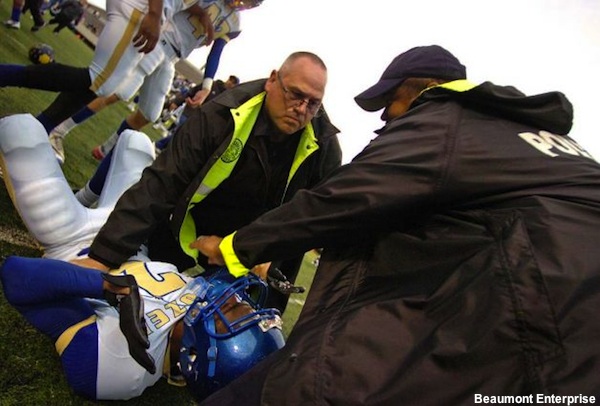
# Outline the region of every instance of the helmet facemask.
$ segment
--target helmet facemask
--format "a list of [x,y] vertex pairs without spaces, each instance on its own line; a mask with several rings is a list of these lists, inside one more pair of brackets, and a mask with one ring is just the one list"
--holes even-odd
[[203,286],[196,293],[196,299],[184,318],[184,331],[180,356],[180,366],[188,387],[197,399],[202,399],[225,385],[249,369],[272,352],[284,346],[280,314],[276,309],[262,309],[266,297],[267,285],[254,274],[239,278],[232,283],[225,280],[231,278],[226,270],[207,281],[200,277],[198,283]]

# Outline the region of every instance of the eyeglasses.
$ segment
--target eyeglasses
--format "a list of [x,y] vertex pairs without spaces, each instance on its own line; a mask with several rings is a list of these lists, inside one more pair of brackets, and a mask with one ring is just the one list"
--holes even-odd
[[277,74],[277,78],[280,85],[284,93],[285,100],[291,104],[296,102],[295,106],[299,107],[306,103],[306,108],[309,113],[315,116],[320,115],[321,111],[322,101],[317,99],[310,98],[303,94],[289,89],[285,87],[278,73]]

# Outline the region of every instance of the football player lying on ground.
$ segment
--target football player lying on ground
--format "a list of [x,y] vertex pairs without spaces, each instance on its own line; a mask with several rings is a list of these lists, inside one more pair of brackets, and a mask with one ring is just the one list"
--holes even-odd
[[[143,262],[143,252],[119,269],[106,273],[77,266],[66,261],[82,255],[122,192],[138,179],[143,168],[152,161],[153,149],[151,141],[141,133],[130,131],[123,134],[115,148],[111,175],[95,209],[84,208],[76,201],[59,167],[42,126],[30,115],[15,115],[0,120],[0,161],[9,193],[25,224],[44,250],[46,258],[9,257],[0,268],[0,278],[7,300],[36,328],[54,340],[68,383],[77,394],[93,399],[128,399],[139,395],[165,375],[181,382],[185,381],[194,396],[200,399],[241,374],[269,353],[283,346],[280,317],[276,311],[261,308],[262,299],[256,301],[247,296],[247,290],[265,292],[266,285],[256,277],[233,280],[225,269],[207,278],[189,279],[169,263]],[[176,377],[178,361],[183,368],[183,374]],[[211,360],[198,354],[218,354]],[[47,201],[56,202],[49,207]]]
[[[190,279],[181,274],[169,263],[131,261],[109,274],[53,259],[13,257],[7,258],[0,270],[0,278],[7,299],[34,327],[54,340],[68,383],[77,394],[92,399],[129,399],[140,395],[164,375],[174,384],[185,384],[196,399],[201,400],[243,373],[271,353],[284,345],[279,314],[276,309],[263,309],[260,303],[252,300],[257,288],[266,294],[266,284],[255,275],[234,280],[225,269],[207,279],[200,277]],[[119,304],[120,314],[110,303]]]

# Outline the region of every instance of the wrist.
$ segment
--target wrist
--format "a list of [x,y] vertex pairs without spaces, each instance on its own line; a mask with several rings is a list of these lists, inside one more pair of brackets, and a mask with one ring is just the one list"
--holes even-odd
[[211,90],[214,80],[211,78],[204,78],[202,84],[202,89],[205,90]]

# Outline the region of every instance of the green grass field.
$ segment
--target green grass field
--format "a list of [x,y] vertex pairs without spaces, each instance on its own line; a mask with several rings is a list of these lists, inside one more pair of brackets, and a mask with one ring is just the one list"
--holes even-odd
[[[6,301],[0,289],[0,406],[17,405],[116,405],[120,404],[137,405],[160,405],[167,404],[190,405],[195,403],[185,390],[168,385],[164,379],[148,390],[140,397],[126,402],[89,402],[73,394],[62,375],[60,363],[52,342],[32,328]],[[27,13],[22,17],[20,30],[9,29],[0,23],[0,63],[28,64],[27,52],[32,45],[42,42],[54,47],[57,62],[78,66],[88,66],[94,52],[70,31],[65,29],[55,36],[49,26],[35,33],[31,32],[32,21]],[[124,103],[117,103],[101,112],[71,132],[65,140],[66,163],[63,168],[66,178],[74,189],[83,186],[94,170],[97,163],[92,157],[90,151],[112,133],[129,112]],[[0,263],[9,255],[40,256],[41,252],[28,234],[11,202],[3,182],[0,186]],[[55,93],[34,90],[13,88],[0,88],[0,117],[20,113],[38,114],[55,98]],[[284,333],[288,334],[300,311],[307,293],[293,297],[284,316]],[[297,284],[309,287],[314,273],[313,254],[308,254]],[[0,2],[0,21],[4,21],[10,17],[11,2]],[[150,125],[143,129],[153,140],[160,136]]]

